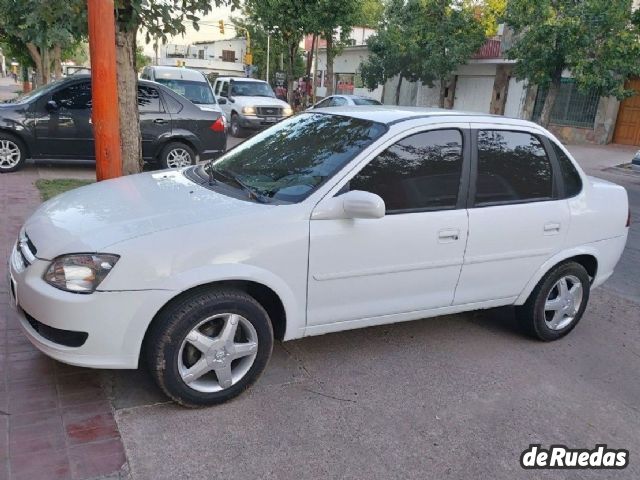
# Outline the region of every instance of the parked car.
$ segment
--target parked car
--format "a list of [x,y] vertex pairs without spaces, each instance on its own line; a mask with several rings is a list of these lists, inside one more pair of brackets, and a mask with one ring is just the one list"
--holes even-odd
[[211,110],[223,113],[218,105],[211,86],[208,80],[204,74],[198,70],[181,67],[165,66],[146,66],[142,72],[139,78],[157,82],[167,87],[186,98],[203,110]]
[[292,115],[293,111],[288,103],[277,98],[271,87],[267,82],[255,79],[238,77],[217,77],[214,87],[214,92],[230,126],[230,132],[233,137],[245,136],[248,130],[260,130],[272,125]]
[[275,339],[292,340],[306,336],[514,304],[521,324],[531,335],[548,342],[568,334],[582,318],[591,290],[609,278],[624,249],[629,225],[627,191],[612,183],[586,176],[554,136],[534,123],[494,116],[465,114],[452,111],[348,106],[301,113],[254,136],[213,162],[171,171],[142,173],[73,190],[44,203],[22,227],[10,261],[11,300],[27,338],[41,351],[65,363],[96,368],[137,368],[143,354],[154,378],[168,396],[187,406],[216,404],[236,396],[253,383],[267,365]]
[[[91,77],[83,74],[76,74],[65,79],[48,84],[16,99],[10,103],[0,104],[0,172],[11,172],[22,168],[27,158],[54,160],[95,160],[91,102]],[[226,125],[224,117],[220,112],[201,110],[185,98],[157,83],[140,81],[138,87],[138,100],[142,141],[142,154],[145,161],[158,162],[162,168],[179,167],[194,164],[199,156],[203,160],[215,158],[226,150]]]
[[367,97],[358,95],[331,95],[318,102],[308,109],[326,108],[329,107],[344,106],[367,105],[383,105],[380,101]]

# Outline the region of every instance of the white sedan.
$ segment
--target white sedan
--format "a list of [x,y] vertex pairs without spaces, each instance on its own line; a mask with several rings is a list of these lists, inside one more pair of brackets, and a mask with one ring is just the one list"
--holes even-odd
[[554,136],[537,125],[525,121],[436,110],[375,107],[329,108],[300,114],[263,131],[215,161],[203,165],[130,176],[77,189],[45,202],[24,225],[10,259],[11,297],[27,338],[46,355],[70,364],[100,368],[137,368],[143,354],[155,379],[167,395],[186,406],[217,404],[237,395],[254,382],[267,365],[275,338],[281,340],[514,304],[523,329],[545,342],[563,337],[579,323],[592,290],[609,278],[623,251],[628,234],[629,212],[626,191],[620,186],[586,176]]

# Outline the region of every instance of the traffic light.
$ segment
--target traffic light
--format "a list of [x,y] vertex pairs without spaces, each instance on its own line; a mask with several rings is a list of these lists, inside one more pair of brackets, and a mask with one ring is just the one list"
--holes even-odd
[[219,20],[219,30],[221,34],[224,34],[224,22],[223,20]]

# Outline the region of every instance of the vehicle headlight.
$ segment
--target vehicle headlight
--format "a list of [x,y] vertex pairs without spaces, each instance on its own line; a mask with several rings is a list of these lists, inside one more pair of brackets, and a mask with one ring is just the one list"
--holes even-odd
[[119,259],[119,255],[109,254],[72,254],[62,256],[53,260],[44,276],[44,280],[51,285],[62,290],[77,293],[93,293],[115,265]]
[[243,114],[254,115],[256,114],[256,110],[255,107],[251,106],[246,106],[242,108],[242,112]]
[[288,107],[284,107],[283,111],[283,115],[286,116],[290,116],[293,114],[293,110],[291,107],[287,106]]

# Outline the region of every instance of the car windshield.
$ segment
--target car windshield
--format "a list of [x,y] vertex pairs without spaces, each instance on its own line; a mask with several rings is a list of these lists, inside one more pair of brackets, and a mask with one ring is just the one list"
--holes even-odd
[[373,142],[386,132],[387,126],[372,121],[342,116],[313,113],[306,113],[292,117],[260,133],[231,150],[213,163],[211,167],[222,175],[240,180],[245,187],[264,199],[295,203],[302,201]]
[[367,98],[353,97],[353,101],[355,105],[382,105],[382,103],[378,101],[373,99]]
[[275,97],[275,94],[268,83],[247,81],[235,82],[232,81],[231,96],[254,96]]
[[161,83],[177,93],[183,96],[195,104],[214,104],[216,103],[211,89],[208,83],[196,81],[177,79],[157,78],[156,82]]
[[37,98],[50,92],[56,88],[62,83],[63,79],[50,82],[35,89],[26,94],[22,94],[7,102],[14,103],[25,103]]

